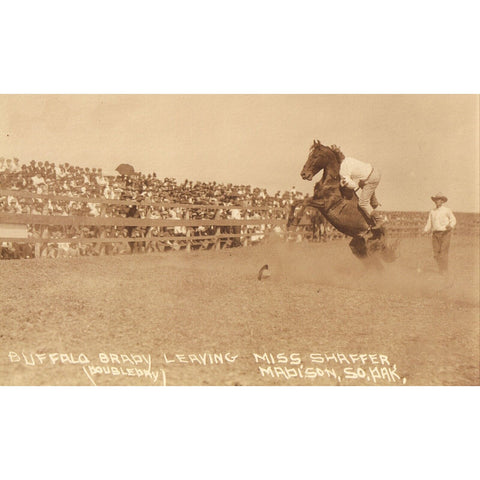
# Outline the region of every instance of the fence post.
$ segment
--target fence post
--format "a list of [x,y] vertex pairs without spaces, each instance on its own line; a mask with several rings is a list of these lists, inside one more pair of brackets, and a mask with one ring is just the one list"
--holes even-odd
[[243,247],[247,247],[248,246],[249,238],[250,238],[248,234],[246,236],[244,232],[245,237],[244,235],[243,242]]
[[[191,228],[190,226],[186,226],[186,238],[187,236],[186,245],[186,251],[189,252],[191,251],[191,243],[190,239],[191,233]],[[188,208],[187,210],[186,208],[185,216],[185,220],[189,220],[190,217]]]
[[[34,236],[36,242],[34,245],[34,257],[36,258],[40,258],[41,248],[41,243],[37,241],[40,239],[41,241],[42,237],[42,232],[43,227],[41,225],[38,237]],[[33,229],[35,232],[34,226]]]
[[41,235],[42,243],[40,244],[39,257],[41,256],[44,251],[44,250],[48,249],[48,242],[44,242],[50,238],[49,226],[47,225],[42,225],[41,228]]
[[[220,250],[221,248],[221,241],[219,237],[219,236],[221,233],[221,227],[219,226],[217,226],[215,234],[216,238],[217,237],[215,241],[215,248],[216,250]],[[214,216],[214,220],[216,220],[219,218],[221,209],[217,209]]]

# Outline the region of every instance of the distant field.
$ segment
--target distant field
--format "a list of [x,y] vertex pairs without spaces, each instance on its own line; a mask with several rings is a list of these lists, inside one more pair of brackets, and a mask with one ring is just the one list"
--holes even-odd
[[[255,247],[202,252],[171,252],[163,254],[0,261],[1,281],[0,384],[9,385],[242,385],[479,385],[479,237],[454,236],[451,248],[451,279],[447,282],[435,272],[429,238],[402,239],[400,259],[380,273],[368,271],[350,253],[347,240],[318,243],[285,244],[279,241]],[[258,282],[256,275],[262,264],[270,265],[271,277]]]

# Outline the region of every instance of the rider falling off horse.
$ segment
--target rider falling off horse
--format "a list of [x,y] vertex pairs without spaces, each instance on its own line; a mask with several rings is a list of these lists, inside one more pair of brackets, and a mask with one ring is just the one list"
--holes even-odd
[[336,145],[332,145],[331,149],[335,151],[340,164],[340,177],[341,185],[354,190],[358,197],[358,204],[360,208],[364,213],[367,220],[373,229],[379,229],[386,221],[374,210],[380,205],[375,195],[375,191],[380,181],[381,177],[380,172],[370,164],[358,160],[352,157],[346,157]]

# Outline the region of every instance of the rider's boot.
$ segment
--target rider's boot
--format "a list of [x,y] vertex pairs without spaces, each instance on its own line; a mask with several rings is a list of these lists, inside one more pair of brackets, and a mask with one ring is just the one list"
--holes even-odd
[[371,228],[373,230],[377,230],[381,229],[386,222],[385,218],[380,215],[376,212],[374,210],[371,215],[372,224],[373,224]]

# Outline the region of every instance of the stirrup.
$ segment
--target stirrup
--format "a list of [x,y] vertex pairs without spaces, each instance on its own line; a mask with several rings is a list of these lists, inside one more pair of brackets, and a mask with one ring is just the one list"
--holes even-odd
[[380,230],[385,225],[386,221],[387,220],[381,219],[377,219],[379,220],[375,220],[375,222],[373,226],[370,228],[373,230]]

